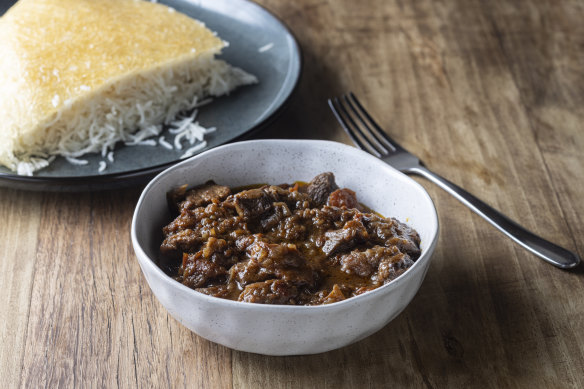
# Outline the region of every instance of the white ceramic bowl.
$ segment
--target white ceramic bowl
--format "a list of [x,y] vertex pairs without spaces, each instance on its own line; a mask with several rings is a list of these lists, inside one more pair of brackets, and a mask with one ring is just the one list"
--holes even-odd
[[[413,180],[361,150],[336,142],[308,140],[257,140],[230,144],[210,150],[167,169],[152,180],[142,193],[134,214],[131,230],[132,241],[140,266],[151,289],[168,312],[181,323],[202,337],[234,349],[269,355],[291,355],[320,353],[350,344],[378,331],[401,312],[416,294],[426,274],[438,237],[438,220],[434,206],[427,192]],[[393,281],[368,293],[329,305],[307,306],[264,305],[232,301],[209,296],[195,291],[175,281],[164,273],[155,263],[162,239],[161,228],[170,221],[166,198],[167,190],[184,184],[197,185],[211,179],[220,184],[234,187],[258,183],[280,183],[309,180],[316,175],[326,171],[334,172],[339,187],[347,187],[356,191],[360,202],[386,216],[392,216],[404,221],[417,230],[421,238],[422,255],[409,270]]]

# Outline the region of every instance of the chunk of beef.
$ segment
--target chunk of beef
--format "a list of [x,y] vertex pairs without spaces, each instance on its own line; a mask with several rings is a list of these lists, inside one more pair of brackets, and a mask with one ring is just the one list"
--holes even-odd
[[308,232],[307,228],[304,224],[305,220],[298,214],[294,214],[284,219],[281,223],[280,223],[275,226],[271,231],[274,236],[284,241],[304,241]]
[[363,215],[355,209],[348,209],[331,206],[323,206],[322,208],[313,210],[316,211],[313,217],[313,221],[318,225],[327,226],[328,229],[333,228],[340,228],[348,222],[352,220],[361,220]]
[[214,224],[214,228],[220,225],[230,224],[234,227],[240,228],[244,225],[236,219],[237,214],[233,207],[222,206],[221,204],[210,203],[205,207],[199,207],[195,209],[183,209],[178,217],[169,224],[163,228],[163,233],[167,236],[180,230],[189,229],[197,230],[210,228],[211,224]]
[[186,229],[184,230],[180,230],[176,233],[170,235],[165,238],[160,248],[161,253],[165,256],[173,258],[180,258],[183,252],[193,252],[197,251],[204,240],[191,229]]
[[237,217],[234,210],[211,203],[205,207],[200,207],[194,210],[183,210],[180,215],[172,222],[163,228],[164,240],[160,248],[161,252],[164,256],[168,256],[175,257],[183,252],[193,253],[199,250],[202,243],[211,237],[219,236],[220,237],[235,236],[245,233],[246,224]]
[[196,226],[200,219],[196,212],[190,212],[186,211],[188,212],[183,212],[170,223],[163,228],[163,232],[165,236],[167,236],[185,229],[191,229]]
[[260,216],[272,208],[272,200],[268,194],[261,189],[251,189],[239,193],[234,196],[234,204],[237,212],[240,217],[252,219]]
[[233,284],[225,284],[223,285],[217,285],[208,287],[198,288],[194,289],[197,291],[211,296],[222,298],[227,298],[225,299],[231,298],[235,294],[235,298],[240,293],[234,294],[236,291]]
[[371,278],[375,281],[386,283],[396,278],[407,270],[411,266],[415,263],[408,254],[400,253],[394,256],[385,258],[380,262],[377,274]]
[[238,300],[244,302],[270,304],[290,304],[294,298],[298,295],[298,289],[294,284],[280,280],[266,280],[268,281],[254,283],[246,286],[239,296]]
[[260,236],[259,234],[254,234],[252,235],[243,235],[235,239],[235,246],[238,250],[242,252],[246,251],[247,247],[257,241]]
[[248,260],[236,263],[229,270],[229,283],[237,282],[239,285],[244,286],[253,283],[264,281],[270,278],[274,278],[273,272],[269,272],[255,261],[249,258]]
[[227,272],[225,268],[203,257],[201,251],[194,254],[183,254],[183,263],[178,274],[182,276],[182,283],[187,286],[193,288],[198,288],[203,286],[210,280],[226,276]]
[[204,206],[210,203],[214,200],[221,201],[228,197],[231,193],[230,187],[214,184],[212,181],[204,185],[193,188],[185,192],[185,199],[179,205],[179,209],[193,209]]
[[388,245],[393,245],[397,246],[400,250],[402,252],[409,255],[416,259],[420,257],[421,251],[420,249],[412,239],[401,237],[395,237],[388,240]]
[[251,258],[265,268],[276,267],[274,266],[300,267],[306,265],[306,262],[294,244],[282,244],[268,243],[262,240],[258,240],[251,245],[247,247],[246,251]]
[[279,186],[270,185],[266,185],[261,188],[265,193],[269,195],[273,202],[279,202],[286,201],[290,195],[290,191],[287,189],[283,188]]
[[287,217],[293,215],[288,206],[285,202],[274,202],[273,205],[272,211],[267,213],[262,216],[260,223],[263,230],[267,231],[276,226],[279,222]]
[[352,220],[344,224],[343,229],[325,232],[325,242],[322,248],[322,251],[329,256],[338,252],[348,250],[367,238],[367,232],[361,221],[357,220]]
[[372,214],[365,214],[363,218],[363,223],[367,230],[370,236],[376,243],[381,244],[385,243],[389,239],[393,237],[395,230],[393,226],[393,220],[389,218],[388,219]]
[[342,229],[347,222],[360,219],[360,215],[358,211],[353,209],[347,209],[330,206],[324,206],[321,208],[314,208],[296,211],[294,215],[287,219],[285,223],[279,225],[277,231],[277,236],[282,239],[296,240],[296,241],[308,239],[320,248],[322,248],[326,240],[325,233]]
[[325,204],[331,192],[332,192],[338,188],[337,184],[335,182],[334,173],[327,172],[318,175],[312,179],[306,188],[306,191],[312,201],[313,205],[318,206]]
[[368,277],[374,274],[378,269],[380,262],[388,258],[392,258],[401,254],[395,246],[390,248],[379,246],[374,247],[363,251],[353,251],[340,257],[341,270],[348,274],[363,277]]
[[214,263],[225,267],[229,267],[238,262],[238,257],[235,249],[228,244],[226,240],[222,239],[218,239],[214,237],[209,237],[206,243],[203,247],[201,251],[204,258]]
[[348,209],[356,209],[361,210],[361,207],[357,199],[355,192],[349,189],[344,188],[342,189],[338,189],[332,192],[328,197],[327,201],[327,205],[337,207],[344,207]]
[[310,204],[311,198],[307,193],[304,193],[297,190],[293,190],[293,188],[285,189],[279,186],[266,186],[262,188],[271,198],[273,202],[284,203],[292,210],[299,208],[308,208]]
[[387,243],[393,245],[397,245],[401,252],[406,253],[414,259],[418,259],[421,254],[419,234],[414,230],[404,223],[402,223],[395,219],[392,219],[393,235],[395,236],[388,238]]
[[246,249],[249,259],[235,264],[229,269],[229,279],[237,282],[241,285],[245,285],[274,278],[293,281],[298,285],[310,285],[314,284],[315,278],[315,274],[313,270],[308,267],[305,259],[303,258],[294,245],[286,244],[271,244],[263,241],[258,238],[252,243],[248,245]]
[[363,219],[364,224],[372,240],[381,245],[392,246],[397,246],[401,251],[410,255],[413,259],[417,259],[421,255],[420,244],[420,238],[417,232],[404,223],[392,218],[383,218],[372,214],[368,214]]
[[299,268],[292,268],[283,266],[263,267],[252,259],[236,263],[229,270],[229,283],[236,282],[242,286],[270,279],[278,279],[292,282],[297,285],[303,285],[310,286],[314,285],[316,277],[316,273],[307,267]]

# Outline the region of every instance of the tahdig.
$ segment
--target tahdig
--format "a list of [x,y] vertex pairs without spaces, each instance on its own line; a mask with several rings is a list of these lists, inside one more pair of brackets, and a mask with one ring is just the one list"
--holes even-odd
[[181,111],[193,108],[203,97],[227,94],[237,86],[257,82],[255,77],[214,57],[226,44],[200,22],[160,4],[133,0],[21,0],[0,18],[0,51],[3,55],[0,59],[0,113],[4,114],[0,127],[0,164],[22,175],[31,175],[33,171],[43,168],[57,155],[74,158],[90,152],[104,152],[111,149],[117,142],[130,140],[133,132],[170,122]]

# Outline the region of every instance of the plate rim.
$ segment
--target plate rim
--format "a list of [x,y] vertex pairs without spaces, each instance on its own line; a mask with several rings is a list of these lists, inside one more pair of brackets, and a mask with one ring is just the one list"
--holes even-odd
[[[157,174],[166,169],[186,159],[178,159],[168,162],[121,172],[79,176],[25,176],[12,173],[0,172],[0,187],[33,191],[72,192],[94,190],[107,190],[133,186],[144,184]],[[250,0],[237,0],[265,13],[279,24],[283,31],[291,38],[291,42],[298,61],[298,70],[295,74],[292,86],[277,108],[262,120],[232,139],[215,146],[216,147],[246,139],[274,122],[288,106],[292,97],[296,94],[304,68],[304,58],[301,47],[295,34],[282,19],[265,7]],[[201,2],[194,0],[187,0],[192,6],[202,6]],[[210,150],[211,148],[200,151]]]

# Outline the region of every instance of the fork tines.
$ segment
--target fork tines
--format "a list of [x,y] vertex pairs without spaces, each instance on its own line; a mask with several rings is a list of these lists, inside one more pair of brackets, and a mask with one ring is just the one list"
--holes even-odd
[[391,140],[363,107],[351,91],[349,94],[329,99],[328,103],[336,118],[346,132],[357,146],[379,157],[384,156],[401,148],[397,143]]

